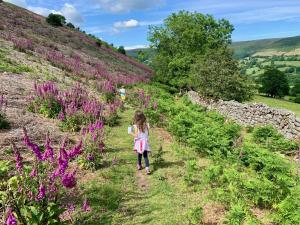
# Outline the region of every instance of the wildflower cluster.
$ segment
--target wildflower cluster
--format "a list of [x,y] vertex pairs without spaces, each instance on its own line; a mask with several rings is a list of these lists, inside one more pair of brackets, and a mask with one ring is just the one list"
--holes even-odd
[[81,167],[88,169],[97,169],[101,163],[102,155],[104,152],[105,145],[104,142],[104,122],[100,120],[95,121],[97,122],[91,123],[82,129],[81,134],[83,138],[84,142],[84,151],[80,158],[79,158],[78,162]]
[[[63,142],[57,155],[52,147],[50,138],[47,134],[44,145],[40,146],[32,142],[25,128],[24,133],[23,142],[26,147],[30,149],[35,159],[32,167],[26,165],[23,160],[21,153],[17,147],[13,144],[13,151],[15,158],[16,175],[8,180],[6,194],[4,200],[4,205],[6,209],[6,224],[10,225],[19,223],[25,225],[29,221],[33,224],[53,224],[55,223],[64,224],[61,220],[61,215],[69,209],[63,205],[62,197],[72,193],[76,185],[76,169],[72,169],[70,165],[71,161],[79,157],[83,152],[83,145],[82,141],[79,142],[68,151],[66,141]],[[84,205],[87,205],[86,200]]]

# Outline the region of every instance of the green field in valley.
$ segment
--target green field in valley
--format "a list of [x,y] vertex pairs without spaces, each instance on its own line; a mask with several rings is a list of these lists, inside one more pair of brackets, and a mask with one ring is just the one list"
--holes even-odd
[[276,99],[263,96],[258,95],[257,94],[251,102],[262,103],[263,103],[271,107],[285,109],[289,110],[293,112],[299,117],[300,117],[300,104],[294,103],[286,100],[280,99]]

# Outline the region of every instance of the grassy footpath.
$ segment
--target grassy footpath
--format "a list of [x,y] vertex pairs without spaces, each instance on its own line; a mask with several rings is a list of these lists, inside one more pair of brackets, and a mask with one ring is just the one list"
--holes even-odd
[[300,117],[300,104],[295,103],[284,100],[277,99],[265,97],[263,96],[256,95],[254,99],[253,98],[252,102],[261,103],[263,103],[271,107],[280,108],[289,110],[293,112],[299,117]]
[[[128,110],[121,114],[121,120],[119,126],[111,128],[106,142],[108,147],[105,166],[94,174],[89,177],[84,178],[81,185],[89,200],[93,210],[80,224],[144,224],[190,224],[189,216],[193,210],[200,204],[203,199],[203,191],[196,191],[189,187],[185,181],[186,173],[186,160],[196,159],[196,155],[193,155],[190,150],[188,159],[184,151],[189,151],[178,146],[169,134],[164,130],[157,128],[151,130],[150,136],[150,140],[152,151],[150,158],[152,173],[150,176],[145,175],[145,171],[136,171],[136,156],[132,150],[132,137],[127,134],[127,127],[130,123],[133,114],[133,110]],[[200,167],[204,168],[208,164],[208,160],[197,156],[196,163]],[[162,147],[160,151],[160,144]]]

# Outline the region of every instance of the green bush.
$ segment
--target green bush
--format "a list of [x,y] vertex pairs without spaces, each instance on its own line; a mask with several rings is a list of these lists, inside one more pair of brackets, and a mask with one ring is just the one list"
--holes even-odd
[[283,225],[290,225],[299,224],[300,220],[300,184],[292,189],[290,195],[285,198],[281,203],[277,205],[277,211],[274,218],[277,223]]
[[231,205],[230,209],[227,213],[226,218],[226,222],[231,225],[237,225],[244,224],[244,222],[246,218],[246,213],[245,204],[240,201],[237,202]]
[[188,219],[191,225],[194,225],[201,224],[203,217],[203,208],[200,206],[194,208],[189,210],[188,213]]
[[57,117],[60,112],[62,108],[62,107],[59,102],[54,99],[43,99],[37,98],[37,99],[31,102],[28,107],[28,110],[31,112],[39,113],[48,118],[53,118],[53,119],[57,118]]
[[254,141],[257,143],[261,143],[266,141],[267,139],[271,137],[275,137],[275,138],[279,137],[279,135],[277,131],[270,125],[266,126],[264,126],[255,128],[253,134]]
[[51,15],[50,13],[46,19],[47,23],[51,24],[49,25],[58,26],[63,26],[66,22],[66,21],[65,17],[59,14],[55,14],[51,13]]
[[298,94],[294,100],[294,102],[300,104],[300,95]]
[[0,130],[3,129],[8,129],[10,128],[10,124],[5,115],[3,115],[5,114],[0,112]]
[[253,139],[256,143],[260,144],[271,151],[275,151],[284,152],[292,151],[298,149],[299,146],[300,145],[292,141],[288,140],[274,128],[270,125],[267,126],[259,127],[258,127],[254,129],[253,134]]

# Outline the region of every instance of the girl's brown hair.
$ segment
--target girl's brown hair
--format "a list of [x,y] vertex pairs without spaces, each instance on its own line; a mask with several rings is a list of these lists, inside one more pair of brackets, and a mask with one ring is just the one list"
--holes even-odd
[[143,112],[138,110],[138,111],[135,112],[134,119],[134,123],[137,125],[138,129],[142,131],[143,132],[145,132],[145,129],[147,129],[147,125],[146,123],[147,121],[145,116]]

